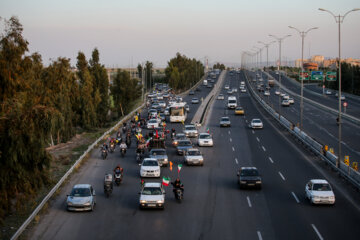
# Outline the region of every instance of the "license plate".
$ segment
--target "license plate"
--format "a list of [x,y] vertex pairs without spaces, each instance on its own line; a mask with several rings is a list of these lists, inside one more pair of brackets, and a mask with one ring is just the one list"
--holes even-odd
[[256,184],[250,183],[252,184],[248,184],[248,186],[254,186]]
[[148,204],[149,207],[156,207],[156,204]]
[[204,143],[208,143],[208,141],[204,141]]

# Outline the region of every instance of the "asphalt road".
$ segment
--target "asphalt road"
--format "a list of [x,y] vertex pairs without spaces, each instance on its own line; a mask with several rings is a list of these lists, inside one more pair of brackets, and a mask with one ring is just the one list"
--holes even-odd
[[[247,93],[236,93],[245,111],[245,117],[236,116],[225,108],[225,100],[215,100],[208,116],[206,125],[214,137],[215,147],[201,148],[205,161],[203,167],[183,167],[180,176],[185,186],[184,200],[181,204],[175,200],[170,187],[167,188],[165,210],[139,210],[138,204],[140,184],[139,167],[135,162],[134,143],[125,157],[121,158],[118,150],[105,161],[100,159],[100,152],[94,151],[91,157],[69,181],[49,207],[47,214],[41,217],[41,221],[31,232],[30,239],[186,239],[358,239],[360,230],[357,226],[360,220],[359,207],[359,194],[354,192],[323,165],[302,149],[297,148],[284,132],[277,130],[278,126],[254,101]],[[73,185],[79,183],[92,183],[97,193],[97,205],[94,212],[80,213],[66,212],[65,207],[65,199]],[[305,183],[311,178],[326,178],[333,186],[337,201],[335,206],[311,206],[304,198]],[[237,183],[236,172],[240,166],[256,166],[263,176],[263,190],[239,190]],[[119,162],[124,168],[124,179],[122,185],[115,188],[111,197],[107,200],[102,191],[104,174],[111,171]],[[252,117],[259,117],[263,120],[265,128],[254,132],[246,126]],[[219,128],[219,118],[224,115],[229,115],[233,125],[229,128]],[[227,74],[225,82],[237,88],[241,75]],[[167,151],[170,160],[177,164],[182,162],[182,158],[176,155],[174,147],[168,146]],[[177,175],[177,170],[170,172],[168,168],[162,168],[162,176],[170,176],[173,180]],[[200,98],[208,93],[209,89],[202,87],[203,91],[195,93]],[[169,128],[175,127],[179,132],[182,128],[182,124],[168,124]],[[190,104],[191,109],[190,120],[197,106]]]
[[[303,122],[303,127],[304,131],[322,144],[327,145],[335,150],[336,154],[338,151],[338,127],[336,123],[336,116],[333,114],[319,108],[304,101]],[[360,126],[357,125],[343,118],[342,133],[342,156],[346,155],[350,156],[350,161],[360,161]],[[274,94],[277,87],[275,87],[270,90],[271,96],[267,97],[260,94],[275,110],[279,111],[290,121],[297,125],[300,121],[300,98],[294,97],[296,103],[288,107],[279,106],[279,96]],[[297,91],[292,83],[287,83],[288,81],[283,79],[281,83],[294,92],[298,93],[300,90]],[[266,83],[267,78],[264,73],[263,77]],[[251,75],[254,77],[254,73],[248,73]],[[360,112],[360,107],[356,110]],[[320,102],[324,104],[326,103]]]

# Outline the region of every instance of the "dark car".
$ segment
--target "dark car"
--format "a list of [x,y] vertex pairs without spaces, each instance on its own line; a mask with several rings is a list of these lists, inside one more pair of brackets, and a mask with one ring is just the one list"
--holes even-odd
[[177,149],[177,153],[180,155],[184,155],[184,154],[188,149],[193,148],[191,141],[187,139],[188,140],[179,140],[176,148]]
[[238,176],[238,182],[240,186],[240,188],[248,187],[252,187],[256,188],[261,189],[262,185],[262,181],[259,173],[256,167],[241,167],[237,174]]
[[190,95],[194,95],[195,94],[194,91],[190,91],[189,94]]

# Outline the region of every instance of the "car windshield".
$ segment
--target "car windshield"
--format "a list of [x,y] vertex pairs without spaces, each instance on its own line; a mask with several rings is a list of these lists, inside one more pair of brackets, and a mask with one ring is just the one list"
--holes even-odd
[[145,187],[142,191],[142,193],[140,194],[145,195],[162,195],[162,193],[161,188],[157,187]]
[[196,98],[191,99],[194,101],[195,101],[199,100]]
[[197,129],[193,126],[188,126],[184,128],[186,129],[184,130],[195,130]]
[[211,139],[211,136],[208,134],[202,134],[202,136],[201,134],[199,138],[202,139]]
[[255,123],[261,123],[261,120],[256,119],[251,122]]
[[227,117],[222,117],[221,121],[229,121],[229,118]]
[[229,103],[236,103],[236,100],[229,100]]
[[331,188],[329,184],[324,183],[322,184],[314,184],[313,186],[313,190],[316,191],[331,191]]
[[236,110],[242,110],[242,108],[236,108]]
[[147,160],[142,162],[144,163],[141,165],[146,166],[158,166],[158,162],[153,160]]
[[201,151],[197,151],[193,150],[195,151],[188,151],[187,155],[192,156],[197,156],[201,155],[200,152]]
[[181,141],[177,144],[180,146],[191,146],[192,145],[190,141]]
[[241,171],[240,177],[241,176],[257,176],[259,175],[257,170],[255,169],[244,169],[242,170]]
[[73,189],[70,195],[74,197],[86,197],[91,196],[90,189],[88,188],[73,188]]
[[151,153],[149,154],[154,155],[166,155],[166,151],[164,150],[151,150]]

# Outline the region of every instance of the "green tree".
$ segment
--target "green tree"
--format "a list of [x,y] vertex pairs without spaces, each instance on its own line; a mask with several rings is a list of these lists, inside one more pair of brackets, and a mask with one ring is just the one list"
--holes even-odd
[[153,84],[152,78],[153,70],[153,63],[148,61],[146,61],[145,66],[145,81],[147,88],[147,89],[151,89]]
[[137,67],[138,75],[141,80],[142,76],[143,72],[142,74],[143,69],[142,65],[139,63]]

